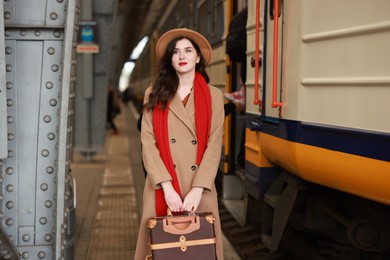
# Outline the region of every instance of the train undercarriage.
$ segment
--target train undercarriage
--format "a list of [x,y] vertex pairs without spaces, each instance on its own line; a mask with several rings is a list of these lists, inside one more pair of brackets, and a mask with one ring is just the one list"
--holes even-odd
[[[251,226],[253,233],[260,234],[262,244],[269,249],[267,257],[274,255],[276,258],[288,256],[293,259],[322,259],[379,260],[390,259],[390,237],[388,236],[390,229],[389,221],[390,211],[387,206],[305,181],[287,172],[281,172],[260,200],[248,194],[242,196],[237,194],[234,200],[231,193],[222,192],[222,201],[231,214],[235,216],[242,227]],[[244,216],[237,214],[237,210],[245,208]]]

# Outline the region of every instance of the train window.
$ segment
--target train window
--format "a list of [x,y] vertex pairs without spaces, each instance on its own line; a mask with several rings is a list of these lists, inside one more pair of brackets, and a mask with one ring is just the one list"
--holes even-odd
[[207,36],[208,34],[208,29],[207,25],[210,24],[209,21],[208,8],[207,1],[203,1],[202,3],[198,4],[198,29],[200,33],[208,38]]
[[211,29],[210,31],[213,36],[216,34],[217,19],[217,15],[218,5],[219,0],[213,0],[212,4],[211,15]]
[[224,17],[223,0],[212,0],[210,1],[201,1],[197,3],[197,17],[196,15],[197,23],[195,28],[208,39],[212,46],[221,42],[222,40],[222,36],[224,32]]
[[185,19],[187,7],[187,2],[185,1],[178,1],[176,8],[179,11],[177,12],[176,13],[176,17],[177,27],[185,27]]
[[212,14],[213,14],[212,19],[212,32],[214,40],[215,41],[220,41],[224,31],[224,16],[223,1],[219,0],[214,0]]
[[187,16],[186,14],[187,23],[191,29],[194,25],[195,27],[195,13],[196,15],[195,1],[186,1],[187,5]]

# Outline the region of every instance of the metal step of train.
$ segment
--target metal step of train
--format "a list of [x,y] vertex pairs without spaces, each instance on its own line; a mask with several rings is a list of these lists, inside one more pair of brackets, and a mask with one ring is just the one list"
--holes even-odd
[[246,225],[242,226],[232,215],[229,211],[223,204],[224,203],[219,203],[219,208],[222,230],[225,236],[229,241],[236,251],[242,260],[268,260],[285,259],[277,253],[270,253],[268,249],[264,245],[261,241],[260,228],[254,225]]

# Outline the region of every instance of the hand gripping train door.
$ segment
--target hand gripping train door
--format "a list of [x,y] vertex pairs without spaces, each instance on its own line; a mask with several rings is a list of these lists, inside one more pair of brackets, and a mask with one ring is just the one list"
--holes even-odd
[[177,259],[184,260],[196,260],[200,259],[205,260],[215,260],[216,258],[214,222],[215,219],[212,213],[198,213],[200,214],[182,215],[177,215],[173,216],[170,214],[164,217],[160,217],[150,218],[148,222],[148,226],[150,238],[150,247],[152,254],[152,259],[155,260]]

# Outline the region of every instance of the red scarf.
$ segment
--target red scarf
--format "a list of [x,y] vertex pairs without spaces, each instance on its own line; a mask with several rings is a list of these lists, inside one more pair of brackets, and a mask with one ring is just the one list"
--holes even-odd
[[[209,87],[203,76],[200,73],[196,72],[194,82],[195,119],[197,140],[197,157],[196,164],[200,165],[205,150],[207,146],[207,142],[209,137],[211,121],[211,97]],[[168,120],[169,102],[166,109],[162,110],[160,106],[156,106],[153,111],[153,120],[154,132],[157,144],[160,154],[160,156],[172,179],[173,186],[177,193],[181,196],[181,191],[171,155],[169,143],[168,124]],[[157,216],[165,216],[167,212],[167,206],[162,188],[156,190],[156,212]]]

